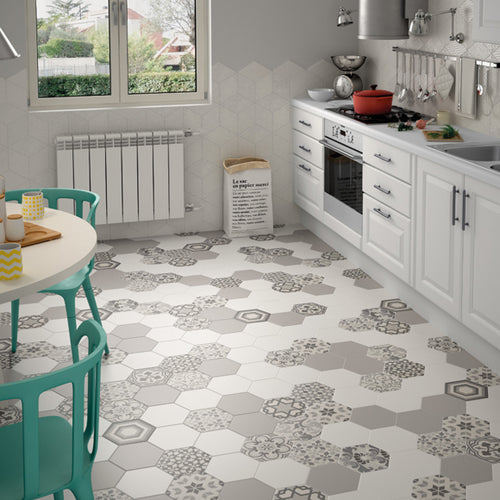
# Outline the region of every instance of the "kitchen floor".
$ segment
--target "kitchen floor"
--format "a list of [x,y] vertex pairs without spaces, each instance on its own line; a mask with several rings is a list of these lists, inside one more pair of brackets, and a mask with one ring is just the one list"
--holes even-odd
[[[229,240],[222,232],[186,234],[136,241],[126,239],[99,244],[92,280],[112,353],[102,366],[101,412],[99,452],[92,476],[96,500],[310,500],[497,499],[500,491],[500,378],[396,297],[307,230],[282,228],[269,235]],[[10,355],[10,317],[8,305],[3,305],[0,314],[0,362],[8,381],[57,368],[70,360],[64,306],[58,296],[37,294],[22,301],[18,354]],[[53,394],[43,401],[44,410],[66,414],[67,405],[64,394]],[[17,408],[4,406],[0,411],[0,424],[20,418]],[[79,319],[90,317],[83,295],[78,299]]]

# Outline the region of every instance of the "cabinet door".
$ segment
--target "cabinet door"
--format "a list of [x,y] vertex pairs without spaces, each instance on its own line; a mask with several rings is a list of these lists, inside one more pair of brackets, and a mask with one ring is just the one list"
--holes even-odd
[[405,282],[409,282],[410,276],[410,219],[400,214],[392,208],[376,200],[365,194],[363,198],[363,252],[385,267]]
[[454,188],[459,190],[461,195],[463,183],[463,175],[442,167],[432,162],[419,158],[417,165],[416,212],[414,222],[416,227],[415,260],[415,287],[419,292],[455,317],[460,317],[461,307],[462,265],[462,248],[463,234],[459,220],[453,223],[453,217],[456,213],[461,218],[459,194],[454,195]]
[[324,182],[323,171],[312,164],[299,157],[294,155],[294,200],[297,205],[320,221],[323,216],[323,186]]
[[500,348],[500,305],[499,300],[500,278],[500,190],[491,186],[467,177],[465,188],[469,196],[466,200],[466,220],[468,224],[465,228],[464,235],[463,322],[495,346]]

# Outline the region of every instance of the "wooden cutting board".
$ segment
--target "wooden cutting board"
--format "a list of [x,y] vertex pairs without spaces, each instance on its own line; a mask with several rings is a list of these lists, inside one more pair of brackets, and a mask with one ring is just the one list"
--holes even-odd
[[[459,133],[458,133],[452,138],[448,138],[446,139],[442,137],[442,136],[444,132],[440,130],[424,130],[422,131],[425,137],[428,142],[463,142],[463,138],[461,137]],[[433,138],[434,137],[429,137],[429,134],[437,134],[435,133],[439,134],[439,137]]]
[[21,247],[24,247],[43,242],[52,240],[57,239],[61,237],[61,233],[57,231],[37,225],[33,223],[28,222],[24,222],[25,232],[25,236],[21,243]]

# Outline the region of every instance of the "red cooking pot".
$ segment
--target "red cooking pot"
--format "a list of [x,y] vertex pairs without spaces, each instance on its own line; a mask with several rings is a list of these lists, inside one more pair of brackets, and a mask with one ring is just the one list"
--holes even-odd
[[376,90],[377,85],[371,85],[371,90],[355,91],[353,95],[354,112],[358,114],[369,115],[380,115],[389,113],[391,111],[393,96],[393,92],[382,90]]

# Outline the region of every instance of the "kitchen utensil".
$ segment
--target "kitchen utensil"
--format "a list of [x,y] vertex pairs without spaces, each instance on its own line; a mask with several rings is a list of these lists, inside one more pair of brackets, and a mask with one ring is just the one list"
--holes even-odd
[[334,97],[335,93],[335,89],[323,88],[318,88],[314,89],[310,89],[307,91],[312,100],[323,102],[327,101]]
[[389,113],[391,111],[393,98],[394,93],[386,90],[377,90],[375,85],[371,85],[371,90],[358,91],[354,92],[353,97],[354,111],[359,114],[366,115],[380,115]]
[[354,91],[362,90],[363,86],[361,78],[357,74],[351,73],[353,74],[348,74],[340,75],[336,77],[333,83],[333,87],[336,95],[340,98],[346,99],[350,97]]
[[406,86],[406,68],[407,70],[406,63],[406,54],[403,53],[403,57],[402,82],[402,88],[398,96],[399,103],[400,102],[404,102],[406,98],[407,91]]
[[436,77],[436,88],[439,94],[442,99],[446,99],[448,96],[454,83],[454,78],[448,69],[444,61],[442,61],[439,67],[438,73]]
[[432,90],[430,90],[430,99],[433,99],[438,93],[437,89],[436,88],[436,56],[433,56],[433,71],[432,86]]
[[366,56],[352,55],[344,56],[346,55],[337,55],[335,56],[331,56],[331,60],[336,67],[342,71],[350,73],[354,72],[362,66],[366,60]]
[[352,95],[354,91],[362,90],[363,86],[361,78],[353,72],[361,67],[366,60],[366,56],[348,55],[350,56],[339,55],[331,56],[332,63],[339,69],[347,74],[336,77],[333,83],[333,87],[337,96],[341,98],[348,98]]
[[414,87],[415,83],[415,61],[413,53],[410,58],[409,69],[409,79],[406,98],[407,104],[410,106],[414,105],[415,97]]
[[401,90],[401,84],[399,81],[399,52],[396,51],[396,81],[395,86],[394,95],[399,95],[399,93]]
[[422,82],[423,78],[422,71],[422,55],[420,55],[419,58],[419,66],[418,81],[419,83],[418,88],[419,86],[416,96],[417,100],[421,100],[424,94],[424,91],[422,87]]
[[424,93],[422,97],[422,102],[426,102],[428,101],[430,97],[429,86],[429,72],[428,59],[426,55],[425,57],[425,89]]

